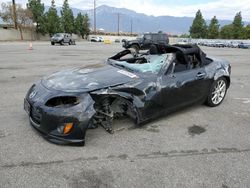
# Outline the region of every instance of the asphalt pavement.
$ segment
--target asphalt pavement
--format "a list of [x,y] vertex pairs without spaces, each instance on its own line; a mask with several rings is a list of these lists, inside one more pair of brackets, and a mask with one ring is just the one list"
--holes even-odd
[[121,44],[114,43],[110,45],[99,43],[82,42],[72,46],[51,46],[49,42],[32,42],[33,50],[29,50],[29,42],[1,42],[0,47],[0,183],[0,188],[21,187],[71,187],[75,188],[96,187],[107,188],[120,187],[137,188],[141,187],[196,188],[245,188],[250,187],[250,57],[250,50],[223,48],[202,48],[208,55],[225,59],[231,62],[232,68],[232,82],[224,102],[216,108],[211,108],[204,105],[196,105],[171,114],[149,123],[140,128],[134,128],[132,122],[126,119],[115,122],[115,134],[110,135],[101,127],[94,130],[88,130],[86,137],[86,147],[61,146],[53,144],[43,139],[29,124],[27,115],[23,109],[23,100],[27,91],[32,84],[44,76],[63,69],[85,66],[101,63],[108,57],[122,49]]

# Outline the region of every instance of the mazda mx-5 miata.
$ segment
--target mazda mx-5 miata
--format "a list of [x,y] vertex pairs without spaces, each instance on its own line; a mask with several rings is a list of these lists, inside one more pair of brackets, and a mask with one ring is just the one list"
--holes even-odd
[[226,61],[208,57],[197,45],[158,45],[156,44],[151,46],[150,51],[143,53],[135,53],[131,50],[126,50],[122,51],[110,58],[104,63],[97,66],[87,67],[83,67],[57,72],[49,76],[44,77],[29,89],[24,100],[24,109],[28,112],[30,124],[47,139],[52,142],[60,144],[69,144],[84,145],[85,141],[85,136],[87,129],[101,126],[110,133],[114,132],[112,125],[113,119],[123,116],[127,116],[133,119],[136,125],[140,125],[159,116],[189,105],[196,103],[205,103],[209,106],[214,107],[222,103],[230,84],[230,79],[231,65]]

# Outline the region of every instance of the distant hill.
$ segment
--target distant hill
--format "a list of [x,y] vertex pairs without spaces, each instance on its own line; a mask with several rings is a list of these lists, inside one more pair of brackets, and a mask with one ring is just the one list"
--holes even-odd
[[[96,21],[98,29],[102,28],[106,31],[116,32],[118,27],[117,28],[118,12],[120,15],[120,30],[124,32],[130,32],[131,24],[132,19],[133,32],[139,33],[148,32],[156,32],[161,31],[166,32],[172,34],[179,34],[188,33],[194,18],[192,17],[184,17],[162,16],[154,17],[156,16],[150,16],[127,9],[123,8],[117,8],[111,7],[104,5],[97,7],[96,12],[97,16]],[[87,13],[89,15],[92,26],[93,24],[93,9],[89,10],[81,10],[76,8],[72,8],[73,13],[75,17],[80,11],[83,14]],[[223,26],[232,22],[233,21],[227,20],[219,20],[220,25]],[[61,7],[57,7],[58,14],[60,14]],[[46,5],[45,9],[46,11],[50,8]],[[211,20],[207,20],[208,25]]]
[[[97,28],[102,28],[106,31],[110,31],[115,32],[117,31],[117,27],[118,13],[120,14],[120,30],[126,32],[130,32],[131,24],[132,19],[133,32],[139,33],[148,32],[156,32],[161,31],[173,34],[179,34],[188,33],[194,18],[192,17],[185,17],[163,16],[154,17],[156,16],[150,16],[127,9],[123,8],[119,8],[111,7],[104,5],[97,7],[96,11],[97,19],[96,17],[97,23]],[[93,9],[89,10],[81,10],[76,8],[72,8],[73,13],[75,17],[79,12],[84,14],[86,13],[89,15],[92,26],[93,24]],[[220,25],[223,26],[232,22],[233,21],[227,20],[219,20]],[[61,7],[57,7],[58,12],[59,16],[60,14]],[[211,20],[207,20],[208,25]],[[47,11],[49,7],[46,7]]]

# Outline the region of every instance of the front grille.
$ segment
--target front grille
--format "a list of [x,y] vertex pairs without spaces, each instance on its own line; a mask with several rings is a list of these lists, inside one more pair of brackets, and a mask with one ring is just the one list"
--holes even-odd
[[34,122],[38,124],[42,123],[41,122],[42,117],[41,110],[39,108],[33,107],[31,109],[31,117]]

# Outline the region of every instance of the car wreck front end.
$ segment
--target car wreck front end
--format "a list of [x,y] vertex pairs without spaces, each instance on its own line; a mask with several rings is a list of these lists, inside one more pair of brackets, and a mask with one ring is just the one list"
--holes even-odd
[[91,119],[95,113],[93,106],[94,102],[88,93],[79,94],[77,93],[68,93],[60,92],[56,91],[52,92],[46,88],[40,83],[32,86],[26,96],[24,100],[24,107],[26,111],[29,115],[30,124],[46,138],[52,142],[60,144],[75,144],[84,145],[86,131],[90,123]]
[[[108,132],[112,133],[112,128],[109,122],[113,120],[114,115],[110,103],[114,103],[114,98],[110,99],[105,96],[114,96],[116,93],[106,93],[110,88],[122,85],[133,81],[139,78],[131,76],[128,72],[106,65],[105,66],[97,69],[80,68],[58,72],[44,78],[32,86],[27,93],[24,100],[24,108],[29,116],[30,123],[43,137],[52,142],[59,144],[63,144],[84,145],[85,141],[85,135],[88,128],[94,128],[99,124],[105,128]],[[124,111],[113,105],[114,108],[124,114]],[[120,105],[119,101],[116,105]]]

